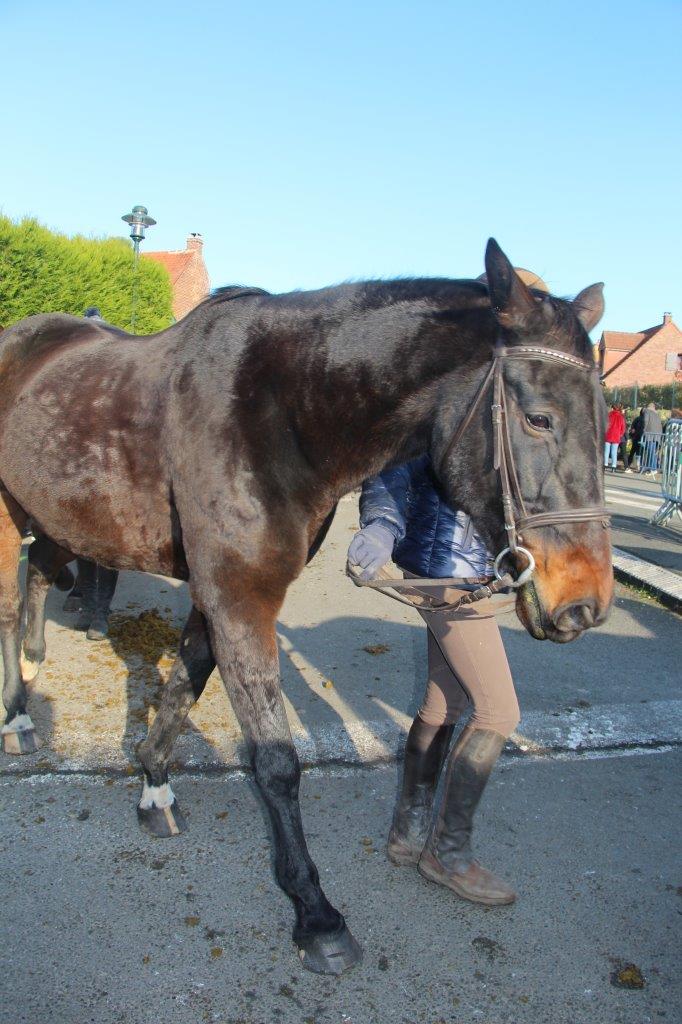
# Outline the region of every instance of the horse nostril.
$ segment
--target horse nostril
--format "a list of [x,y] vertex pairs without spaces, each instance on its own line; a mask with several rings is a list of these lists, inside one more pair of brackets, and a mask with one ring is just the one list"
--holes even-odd
[[590,605],[584,604],[578,607],[584,623],[585,628],[591,628],[594,624],[594,613],[593,609]]
[[583,630],[594,627],[597,609],[594,602],[589,600],[562,607],[552,616],[556,628],[563,632],[573,632],[577,630]]

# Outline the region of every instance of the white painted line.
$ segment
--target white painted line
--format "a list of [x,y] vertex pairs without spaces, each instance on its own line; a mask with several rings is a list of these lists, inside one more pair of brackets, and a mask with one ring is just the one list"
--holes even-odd
[[649,562],[614,546],[612,550],[612,558],[614,567],[636,581],[650,585],[676,600],[682,601],[682,576]]
[[[553,714],[543,711],[526,711],[513,742],[530,755],[546,755],[561,751],[588,752],[620,747],[648,747],[652,745],[682,744],[682,699],[633,704],[601,705]],[[307,767],[336,763],[358,766],[394,762],[412,719],[396,709],[394,716],[375,720],[353,718],[345,707],[345,719],[333,722],[311,723],[306,734],[292,729],[293,738],[303,765]],[[194,756],[178,758],[179,771],[202,773],[207,769],[244,769],[250,762],[241,742],[237,741],[214,753],[210,759]],[[98,749],[97,759],[72,759],[65,765],[54,764],[48,775],[69,778],[72,773],[87,770],[117,769],[122,766],[120,748]],[[18,757],[3,772],[3,778],[25,777],[34,767]],[[32,776],[38,781],[42,776]]]
[[528,712],[523,715],[517,740],[526,738],[530,741],[529,748],[532,752],[538,748],[561,748],[569,750],[592,750],[616,746],[644,746],[654,743],[682,743],[682,700],[649,701],[645,704],[602,705],[561,713],[558,718],[544,712]]
[[660,490],[650,491],[652,490],[641,490],[625,487],[620,487],[612,482],[605,482],[605,490],[631,497],[636,497],[640,496],[647,497],[657,500],[660,495]]
[[645,508],[654,511],[658,509],[663,502],[663,498],[658,499],[644,498],[638,499],[633,495],[629,495],[625,497],[617,495],[607,489],[605,492],[606,499],[608,503],[629,506],[637,508]]

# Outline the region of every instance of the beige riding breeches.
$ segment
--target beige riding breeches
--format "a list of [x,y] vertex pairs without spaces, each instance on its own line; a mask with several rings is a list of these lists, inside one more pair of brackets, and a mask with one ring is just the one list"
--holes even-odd
[[[507,738],[519,724],[520,712],[513,681],[499,628],[488,600],[479,604],[469,605],[457,611],[436,613],[420,612],[428,627],[428,681],[424,700],[417,715],[428,724],[437,725],[455,723],[469,704],[474,708],[469,728],[493,730]],[[441,591],[432,589],[422,591],[435,597],[454,600],[463,593],[450,587]]]

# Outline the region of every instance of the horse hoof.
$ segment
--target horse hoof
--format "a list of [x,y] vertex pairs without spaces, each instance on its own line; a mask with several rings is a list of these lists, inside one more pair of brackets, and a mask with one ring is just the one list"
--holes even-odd
[[138,805],[137,810],[138,820],[142,829],[149,835],[155,838],[169,838],[187,831],[188,827],[186,822],[179,809],[178,802],[174,799],[169,806],[160,808],[155,806],[144,808]]
[[2,748],[5,754],[20,755],[35,753],[41,745],[29,715],[23,714],[18,716],[9,724],[2,727]]
[[63,610],[66,612],[76,612],[80,611],[82,604],[82,599],[80,595],[76,595],[70,594],[65,600],[63,604]]
[[24,684],[28,684],[34,681],[38,675],[41,665],[41,661],[35,661],[30,658],[22,651],[20,655],[20,665],[21,677]]
[[90,641],[102,641],[106,639],[108,635],[108,625],[102,625],[91,624],[87,630],[86,639]]
[[363,956],[362,949],[345,924],[338,931],[331,933],[322,933],[306,937],[300,937],[295,939],[300,959],[304,968],[318,974],[339,975],[359,964]]

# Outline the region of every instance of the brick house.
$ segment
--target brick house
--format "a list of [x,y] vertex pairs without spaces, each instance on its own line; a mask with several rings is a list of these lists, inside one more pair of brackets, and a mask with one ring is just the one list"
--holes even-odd
[[663,385],[682,379],[682,332],[673,321],[671,314],[666,312],[661,323],[653,327],[636,333],[604,331],[597,346],[600,372],[607,387],[627,387],[635,384],[644,385],[650,384]]
[[192,232],[187,239],[185,250],[148,252],[142,254],[144,258],[153,260],[166,268],[170,276],[173,294],[173,313],[176,320],[180,320],[204,298],[210,293],[210,283],[203,257],[203,240],[200,234]]

